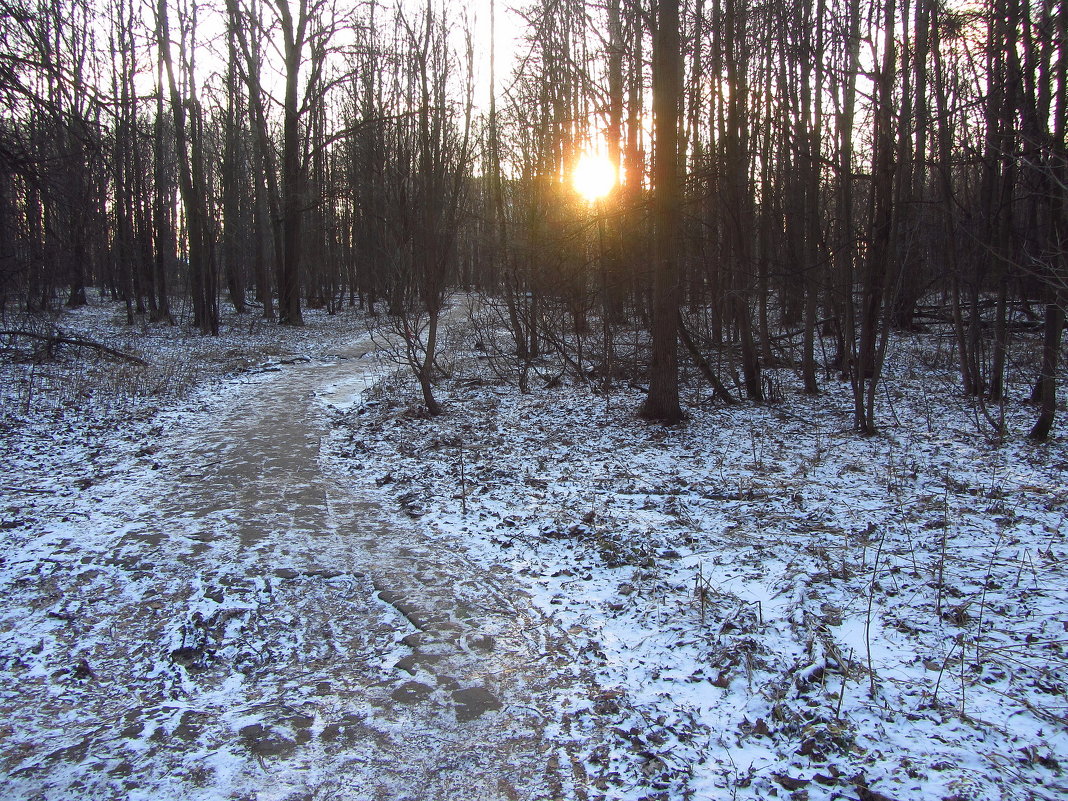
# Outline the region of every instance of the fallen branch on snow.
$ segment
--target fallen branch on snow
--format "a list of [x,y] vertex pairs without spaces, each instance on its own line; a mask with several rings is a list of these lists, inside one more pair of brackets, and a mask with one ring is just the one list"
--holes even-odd
[[0,336],[9,337],[22,337],[45,342],[50,354],[57,345],[65,345],[74,347],[91,349],[106,355],[143,366],[149,366],[146,361],[132,354],[109,347],[101,343],[79,337],[67,336],[59,334],[41,334],[33,332],[18,330],[0,330]]

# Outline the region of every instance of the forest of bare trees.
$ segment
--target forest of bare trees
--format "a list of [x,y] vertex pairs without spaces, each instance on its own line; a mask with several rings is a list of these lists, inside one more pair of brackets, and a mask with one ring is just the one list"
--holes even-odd
[[[975,397],[995,430],[1014,338],[1032,330],[1044,343],[1031,365],[1036,440],[1048,437],[1053,422],[1068,270],[1068,6],[1048,0],[820,0],[771,4],[747,0],[534,0],[515,9],[523,23],[510,70],[482,66],[494,41],[476,41],[473,15],[457,2],[337,4],[328,0],[105,0],[3,0],[0,10],[0,310],[6,316],[84,304],[90,291],[124,301],[128,320],[190,324],[207,336],[219,332],[220,305],[297,326],[305,308],[377,307],[402,337],[429,413],[440,411],[433,392],[446,302],[455,289],[482,292],[505,333],[496,355],[524,390],[534,360],[550,351],[583,380],[635,382],[648,388],[645,417],[679,420],[679,364],[691,362],[724,402],[765,400],[776,391],[762,367],[795,365],[806,392],[847,392],[858,432],[875,432],[877,392],[891,335],[930,325],[945,331],[958,364],[961,393]],[[581,153],[603,150],[622,178],[608,196],[591,203],[576,192],[569,175]]]

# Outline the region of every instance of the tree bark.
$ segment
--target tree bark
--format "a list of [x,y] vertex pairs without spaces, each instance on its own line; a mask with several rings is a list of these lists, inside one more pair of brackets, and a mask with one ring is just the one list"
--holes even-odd
[[279,268],[279,323],[298,327],[303,325],[300,298],[301,283],[300,262],[302,166],[300,157],[299,76],[308,18],[307,0],[299,0],[297,17],[295,21],[287,0],[275,0],[282,26],[285,68],[285,89],[283,109],[281,202],[282,253]]
[[679,267],[677,250],[680,225],[680,188],[678,154],[678,134],[681,86],[681,62],[678,0],[659,0],[653,58],[653,101],[654,123],[653,197],[654,255],[652,347],[649,388],[641,413],[644,418],[672,424],[683,418],[679,397],[678,318],[680,303]]

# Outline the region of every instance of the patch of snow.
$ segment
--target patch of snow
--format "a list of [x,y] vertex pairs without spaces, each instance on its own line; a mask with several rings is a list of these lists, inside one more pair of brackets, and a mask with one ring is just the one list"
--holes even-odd
[[810,798],[1055,799],[1068,793],[1062,762],[1068,751],[1068,581],[1064,524],[1068,454],[1062,439],[1037,448],[1023,439],[1034,411],[1007,403],[1008,438],[988,439],[946,370],[926,367],[928,341],[920,336],[899,340],[890,357],[880,436],[864,439],[850,432],[847,392],[833,385],[819,399],[803,396],[794,374],[776,371],[786,399],[780,404],[723,408],[692,396],[689,422],[669,429],[639,421],[640,392],[618,385],[608,396],[568,382],[526,394],[504,387],[477,357],[460,361],[451,379],[437,388],[447,413],[431,420],[418,412],[418,397],[406,379],[393,379],[347,415],[331,447],[357,480],[374,483],[441,537],[463,537],[488,569],[505,569],[522,578],[537,605],[575,639],[574,660],[595,673],[602,698],[584,711],[587,724],[615,732],[615,745],[596,757],[616,798]]

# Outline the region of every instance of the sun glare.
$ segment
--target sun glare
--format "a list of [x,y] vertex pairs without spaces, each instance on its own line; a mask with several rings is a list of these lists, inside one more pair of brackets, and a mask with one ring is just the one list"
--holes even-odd
[[576,191],[588,201],[592,202],[603,198],[609,194],[614,187],[617,181],[616,171],[610,159],[603,155],[595,153],[585,153],[579,159],[572,172],[572,183]]

